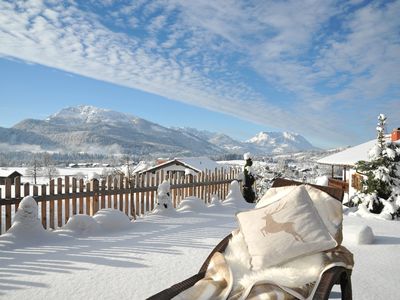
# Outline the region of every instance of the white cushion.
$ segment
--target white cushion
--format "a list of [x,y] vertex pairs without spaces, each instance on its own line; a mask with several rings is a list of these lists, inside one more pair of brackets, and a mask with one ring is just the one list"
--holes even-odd
[[283,197],[285,196],[293,190],[293,189],[297,186],[293,185],[292,186],[288,186],[275,188],[269,188],[265,193],[262,198],[258,201],[255,207],[255,208],[259,208],[267,205],[279,200]]
[[262,268],[283,263],[299,256],[318,252],[334,248],[337,244],[328,231],[318,214],[304,186],[296,186],[290,193],[280,200],[263,207],[237,214],[240,228],[246,242],[251,258],[251,265],[253,270],[258,270]]
[[[342,204],[337,200],[329,194],[314,187],[309,185],[305,185],[307,191],[310,197],[322,220],[327,228],[329,232],[336,240],[340,245],[342,241],[342,223],[343,219]],[[290,193],[297,186],[286,186],[284,187],[271,188],[267,190],[267,191],[257,204],[255,208],[259,208],[269,204],[277,201],[281,199]]]

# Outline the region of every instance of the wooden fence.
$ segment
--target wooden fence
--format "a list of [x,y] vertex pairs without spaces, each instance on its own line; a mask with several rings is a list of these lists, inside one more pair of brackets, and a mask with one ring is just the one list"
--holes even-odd
[[86,182],[82,179],[72,178],[68,176],[52,180],[46,185],[31,185],[27,183],[21,184],[21,179],[17,176],[13,186],[10,178],[6,180],[5,189],[5,198],[0,198],[0,235],[11,227],[14,216],[23,197],[29,195],[33,196],[38,204],[39,216],[44,228],[55,228],[63,226],[73,214],[81,214],[94,215],[99,209],[108,208],[118,209],[131,218],[142,215],[152,210],[155,206],[158,186],[164,179],[168,179],[171,185],[171,195],[174,207],[178,206],[181,200],[189,196],[195,196],[209,203],[213,195],[217,195],[221,199],[226,199],[231,181],[237,178],[239,170],[232,168],[228,171],[223,168],[212,171],[205,171],[195,176],[189,175],[179,177],[175,175],[168,176],[162,171],[152,174],[135,175],[130,180],[122,175],[115,177],[110,176],[105,179]]

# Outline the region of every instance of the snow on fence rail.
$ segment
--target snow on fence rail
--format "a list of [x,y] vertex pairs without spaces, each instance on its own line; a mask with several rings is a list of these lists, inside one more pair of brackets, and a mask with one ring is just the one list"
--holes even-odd
[[202,199],[207,203],[211,202],[211,197],[216,194],[221,200],[227,197],[231,181],[236,180],[239,170],[232,167],[229,171],[222,168],[212,171],[205,171],[194,175],[178,176],[174,174],[170,176],[164,174],[163,170],[153,174],[138,174],[129,179],[122,175],[114,177],[110,176],[101,180],[94,179],[88,182],[83,180],[67,176],[51,180],[48,185],[31,185],[27,183],[21,184],[21,177],[16,177],[13,186],[10,178],[5,181],[5,199],[0,195],[0,235],[10,228],[19,204],[23,197],[29,195],[33,196],[38,203],[39,209],[39,216],[45,229],[64,226],[71,215],[80,214],[94,215],[99,209],[108,208],[119,209],[131,218],[141,215],[154,209],[157,193],[157,187],[165,179],[169,179],[171,186],[171,195],[175,208],[183,198],[190,196],[195,196]]

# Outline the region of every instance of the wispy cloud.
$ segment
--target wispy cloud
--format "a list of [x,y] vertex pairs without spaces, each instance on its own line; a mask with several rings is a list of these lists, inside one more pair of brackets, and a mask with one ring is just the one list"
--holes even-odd
[[[117,1],[85,2],[66,1],[61,4],[57,1],[1,1],[0,6],[0,56],[16,58],[64,70],[73,73],[138,89],[190,104],[221,112],[270,127],[296,131],[316,139],[328,138],[338,143],[351,143],[359,132],[347,128],[347,138],[339,132],[345,130],[342,120],[353,116],[355,107],[364,106],[366,116],[379,114],[376,102],[383,99],[393,104],[399,103],[400,61],[399,26],[400,2],[362,4],[332,1],[236,1],[189,1],[177,0],[135,1],[130,4],[121,4]],[[400,123],[400,114],[386,112],[396,122]],[[262,88],[253,85],[254,76],[262,80]],[[266,88],[273,90],[272,95],[265,92]],[[248,71],[256,74],[248,77]]]

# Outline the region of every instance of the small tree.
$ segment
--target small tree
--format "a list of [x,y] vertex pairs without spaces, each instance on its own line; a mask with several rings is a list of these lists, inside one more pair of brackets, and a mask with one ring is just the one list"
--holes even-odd
[[370,161],[359,161],[356,165],[357,172],[358,172],[366,176],[366,178],[362,180],[363,188],[362,194],[369,196],[365,197],[362,195],[358,195],[357,199],[369,207],[370,212],[380,214],[386,205],[391,205],[395,202],[397,197],[394,193],[400,186],[400,167],[399,163],[400,159],[400,149],[399,145],[385,140],[385,133],[386,115],[380,114],[378,118],[377,135],[377,142],[374,147],[370,150],[369,155]]
[[50,154],[46,152],[43,156],[43,172],[48,179],[51,180],[56,176],[59,174],[59,173]]
[[26,174],[34,179],[34,184],[37,184],[37,177],[38,177],[42,174],[43,170],[42,166],[42,162],[41,162],[36,154],[34,154],[29,166],[26,170]]

